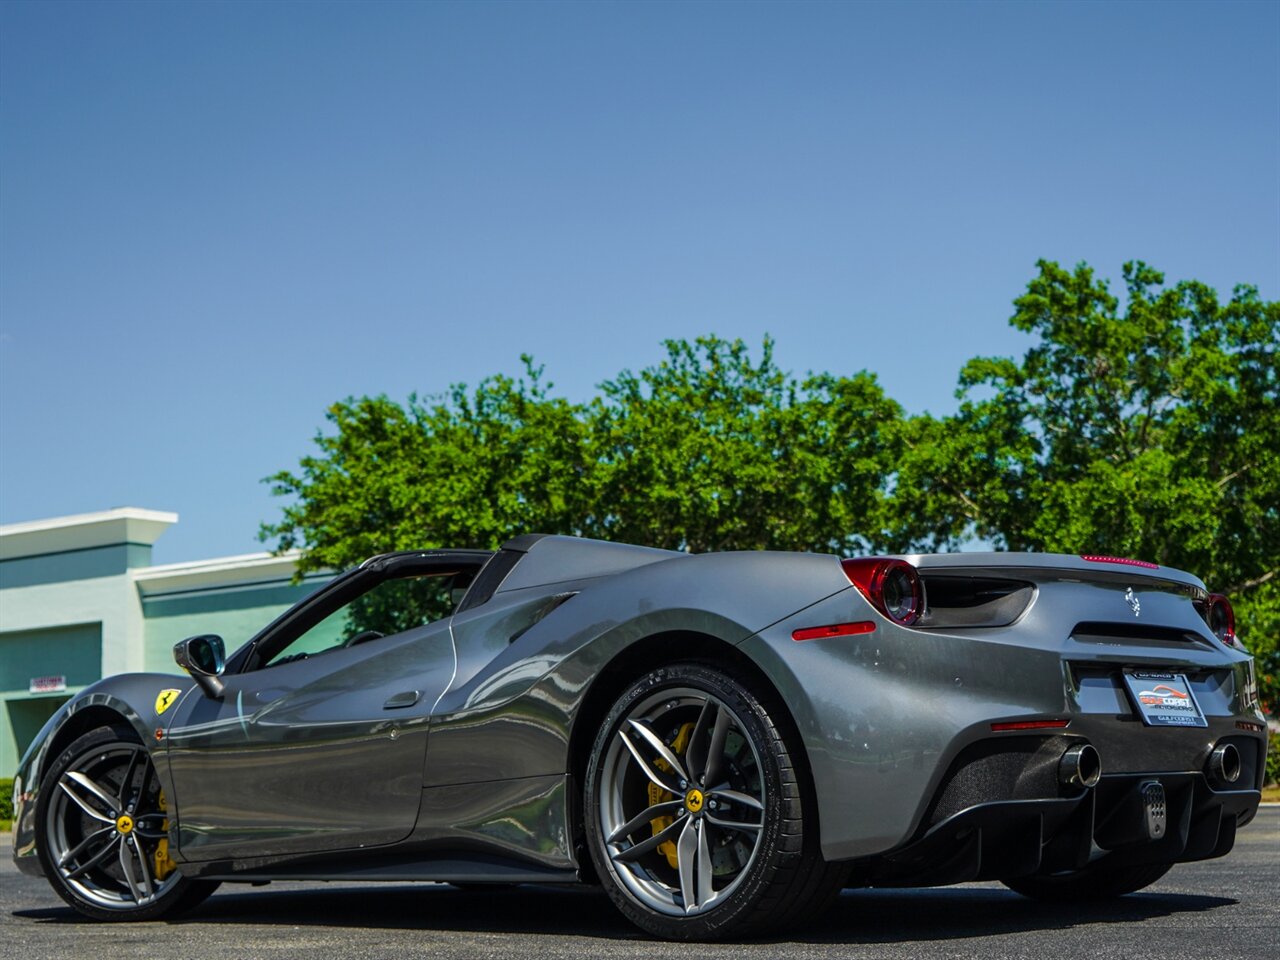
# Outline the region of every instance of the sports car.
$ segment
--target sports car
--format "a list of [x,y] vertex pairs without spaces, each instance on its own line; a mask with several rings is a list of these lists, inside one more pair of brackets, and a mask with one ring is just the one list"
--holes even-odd
[[821,554],[767,552],[683,553],[561,536],[523,535],[496,551],[428,550],[380,555],[329,582],[226,657],[218,636],[193,636],[174,647],[183,675],[135,674],[107,678],[65,703],[28,748],[15,781],[14,859],[82,913],[103,920],[153,919],[195,906],[219,884],[287,879],[600,884],[624,916],[652,935],[686,941],[745,936],[798,923],[824,909],[847,886],[924,886],[997,879],[1025,896],[1055,900],[1120,895],[1151,885],[1176,863],[1225,856],[1259,804],[1267,740],[1250,657],[1236,640],[1230,603],[1185,572],[1125,558],[1014,553],[962,553],[846,559]]

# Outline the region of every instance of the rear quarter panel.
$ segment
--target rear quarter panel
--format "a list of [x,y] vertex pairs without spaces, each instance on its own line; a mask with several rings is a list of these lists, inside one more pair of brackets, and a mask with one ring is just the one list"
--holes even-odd
[[[745,640],[741,647],[773,677],[799,725],[817,788],[824,856],[838,860],[881,853],[901,844],[914,833],[950,762],[967,745],[992,736],[991,722],[1032,718],[1069,718],[1068,734],[1088,737],[1102,753],[1104,772],[1199,769],[1217,737],[1238,733],[1235,720],[1258,720],[1260,715],[1240,699],[1249,656],[1213,640],[1189,601],[1158,584],[1122,581],[1108,584],[1061,580],[1041,583],[1029,609],[1009,627],[957,630],[901,628],[880,617],[856,590],[840,593]],[[1110,678],[1106,691],[1077,682],[1081,665],[1112,673],[1126,667],[1164,668],[1204,677],[1192,685],[1210,725],[1208,729],[1144,728]],[[1142,623],[1199,633],[1203,642],[1084,642],[1072,636],[1078,622],[1135,618],[1123,592],[1132,585],[1142,603]],[[798,643],[790,638],[795,628],[870,619],[878,624],[874,633]]]
[[[586,695],[604,667],[631,645],[658,634],[693,632],[735,645],[763,628],[850,586],[834,556],[760,552],[678,556],[604,579],[575,581],[500,593],[490,603],[454,618],[455,642],[459,651],[459,676],[436,707],[428,750],[427,786],[566,773],[568,769],[568,746],[575,719]],[[510,642],[501,625],[521,603],[538,603],[559,591],[577,595]],[[466,666],[472,657],[485,661],[482,670]]]

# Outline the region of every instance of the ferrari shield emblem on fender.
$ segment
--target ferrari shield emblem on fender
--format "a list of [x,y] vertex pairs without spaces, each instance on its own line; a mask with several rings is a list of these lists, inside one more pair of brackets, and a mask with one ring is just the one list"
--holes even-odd
[[182,691],[175,689],[165,689],[160,692],[157,697],[155,703],[155,710],[157,715],[163,714],[176,700]]
[[1132,610],[1135,617],[1140,616],[1141,604],[1138,598],[1131,587],[1126,589],[1125,598]]

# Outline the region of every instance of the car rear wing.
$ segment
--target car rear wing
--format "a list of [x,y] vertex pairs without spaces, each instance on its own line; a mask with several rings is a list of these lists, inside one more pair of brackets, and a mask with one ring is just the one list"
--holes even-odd
[[1131,559],[1098,555],[1076,555],[1018,552],[955,553],[910,555],[902,557],[923,572],[1002,575],[1034,582],[1040,579],[1075,579],[1125,583],[1148,581],[1177,585],[1186,589],[1192,600],[1202,600],[1209,595],[1204,583],[1193,575],[1171,567]]

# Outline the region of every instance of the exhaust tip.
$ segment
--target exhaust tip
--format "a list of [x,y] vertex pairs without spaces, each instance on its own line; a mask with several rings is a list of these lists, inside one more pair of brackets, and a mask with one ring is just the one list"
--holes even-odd
[[1239,779],[1241,772],[1241,760],[1239,752],[1233,744],[1228,743],[1216,746],[1209,757],[1209,770],[1212,777],[1221,784],[1234,784]]
[[1098,784],[1102,771],[1101,759],[1097,750],[1091,744],[1083,743],[1071,746],[1064,752],[1059,763],[1059,780],[1063,786],[1091,788]]

